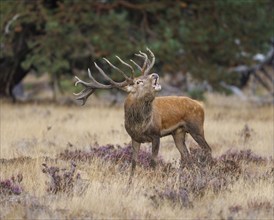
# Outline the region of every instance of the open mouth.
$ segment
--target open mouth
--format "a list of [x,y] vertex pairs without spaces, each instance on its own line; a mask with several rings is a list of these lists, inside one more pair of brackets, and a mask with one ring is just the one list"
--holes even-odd
[[161,89],[161,85],[159,83],[159,77],[155,77],[154,80],[153,85],[153,89],[154,87],[155,91],[160,91]]
[[158,78],[155,78],[154,81],[154,85],[155,87],[158,83]]

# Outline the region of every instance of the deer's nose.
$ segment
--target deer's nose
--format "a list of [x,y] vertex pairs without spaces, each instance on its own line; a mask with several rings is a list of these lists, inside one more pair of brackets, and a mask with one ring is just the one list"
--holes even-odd
[[152,73],[151,76],[151,78],[156,79],[160,78],[158,77],[160,76],[156,73]]

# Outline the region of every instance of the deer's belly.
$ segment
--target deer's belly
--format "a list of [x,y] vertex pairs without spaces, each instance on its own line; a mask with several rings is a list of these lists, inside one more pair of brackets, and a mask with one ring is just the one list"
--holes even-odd
[[178,123],[162,129],[161,132],[161,136],[166,136],[172,134],[175,130],[180,129],[185,130],[183,131],[187,131],[186,126],[186,122],[182,121],[178,122]]

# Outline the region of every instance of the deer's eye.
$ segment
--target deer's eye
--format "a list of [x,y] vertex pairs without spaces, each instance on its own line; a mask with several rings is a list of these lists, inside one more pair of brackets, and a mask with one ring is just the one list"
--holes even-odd
[[135,83],[139,84],[143,84],[143,81],[140,80]]

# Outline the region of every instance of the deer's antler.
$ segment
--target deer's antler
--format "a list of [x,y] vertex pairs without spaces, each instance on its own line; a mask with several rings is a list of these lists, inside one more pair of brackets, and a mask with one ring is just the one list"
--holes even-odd
[[96,89],[108,89],[117,88],[123,90],[124,90],[124,87],[132,83],[133,83],[134,75],[134,70],[130,65],[123,61],[118,57],[119,61],[131,69],[132,73],[131,77],[129,77],[120,69],[114,65],[108,60],[105,57],[104,59],[110,66],[119,72],[124,76],[125,80],[122,82],[116,82],[109,77],[94,61],[94,64],[96,68],[103,77],[109,84],[107,85],[101,83],[96,80],[92,75],[90,69],[88,69],[88,75],[91,80],[90,82],[86,82],[80,79],[76,76],[75,77],[77,81],[76,80],[75,85],[76,87],[79,83],[80,84],[85,87],[82,91],[78,93],[73,94],[77,96],[76,100],[81,100],[83,105],[85,104],[88,97],[94,93]]
[[[76,80],[75,85],[76,87],[79,83],[80,84],[85,87],[81,92],[73,94],[77,96],[76,100],[81,100],[83,105],[85,104],[88,97],[93,94],[96,89],[108,89],[117,88],[123,90],[125,90],[125,86],[132,84],[134,79],[135,72],[132,66],[121,59],[120,57],[116,56],[119,61],[124,65],[131,69],[131,75],[130,77],[126,75],[123,71],[114,65],[108,60],[105,58],[103,58],[111,67],[117,71],[122,74],[125,79],[124,81],[120,82],[116,82],[112,79],[94,62],[94,64],[96,68],[103,77],[108,83],[107,85],[101,83],[96,80],[92,75],[90,69],[88,69],[88,73],[89,77],[91,80],[90,82],[86,82],[80,79],[76,76],[75,77],[77,81]],[[143,63],[142,67],[132,60],[129,60],[141,71],[142,75],[148,75],[149,72],[152,68],[155,62],[155,57],[151,50],[147,48],[146,48],[152,58],[152,61],[150,61],[147,54],[140,51],[139,52],[139,53],[135,55],[144,59],[144,63]]]
[[148,75],[153,66],[154,66],[155,62],[155,57],[152,51],[148,48],[146,48],[150,55],[152,59],[152,61],[150,61],[147,54],[141,51],[138,52],[140,53],[135,54],[135,55],[144,59],[144,62],[142,67],[138,65],[135,61],[131,60],[130,61],[141,71],[142,75]]

